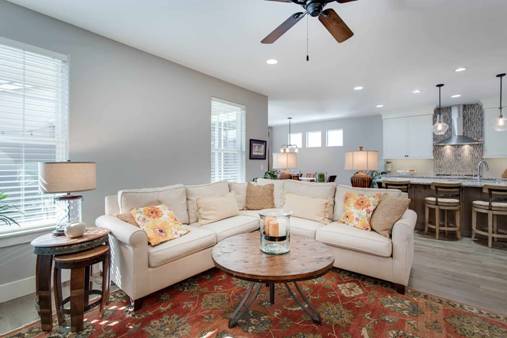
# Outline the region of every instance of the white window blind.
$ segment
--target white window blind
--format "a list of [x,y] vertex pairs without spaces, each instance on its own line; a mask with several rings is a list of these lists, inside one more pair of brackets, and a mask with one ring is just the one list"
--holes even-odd
[[[0,39],[0,191],[8,196],[6,203],[13,206],[15,211],[11,216],[23,227],[30,227],[54,224],[55,216],[54,196],[42,194],[39,189],[38,178],[38,162],[47,161],[59,161],[67,159],[68,67],[65,57],[7,40]],[[0,226],[0,232],[17,230],[17,227]]]
[[224,180],[241,182],[245,180],[245,109],[243,106],[227,102],[213,98],[211,102],[211,182],[215,182]]

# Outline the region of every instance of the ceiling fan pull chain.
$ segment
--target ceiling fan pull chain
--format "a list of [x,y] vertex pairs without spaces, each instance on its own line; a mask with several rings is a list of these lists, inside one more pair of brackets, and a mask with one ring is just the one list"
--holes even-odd
[[308,62],[310,61],[309,50],[309,18],[307,15],[306,19],[307,23],[307,34],[306,49],[307,53],[306,57],[306,61]]

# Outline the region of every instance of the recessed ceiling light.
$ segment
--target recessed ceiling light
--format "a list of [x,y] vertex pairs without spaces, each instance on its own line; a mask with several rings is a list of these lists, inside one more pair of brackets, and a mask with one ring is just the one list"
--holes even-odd
[[455,94],[450,97],[452,98],[460,98],[461,96],[461,94]]
[[380,104],[376,105],[376,108],[382,108],[385,106],[383,104]]
[[362,86],[355,86],[353,89],[356,91],[360,91],[364,89],[364,87]]
[[414,94],[420,94],[421,92],[421,90],[417,89],[416,89],[411,92]]
[[463,72],[467,70],[467,68],[465,67],[459,67],[455,69],[455,72]]
[[269,59],[265,62],[269,65],[276,65],[278,62],[278,60],[274,59]]

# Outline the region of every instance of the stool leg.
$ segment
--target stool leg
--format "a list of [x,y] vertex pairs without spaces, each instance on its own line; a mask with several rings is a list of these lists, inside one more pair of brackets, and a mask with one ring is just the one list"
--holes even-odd
[[425,231],[424,231],[426,235],[428,232],[429,216],[429,209],[428,205],[425,205]]
[[477,212],[474,207],[472,210],[472,240],[475,240],[477,225]]
[[110,286],[110,254],[106,255],[103,262],[102,283],[102,294],[101,298],[100,311],[102,317],[109,298]]
[[493,234],[495,235],[494,238],[495,243],[497,240],[496,233],[497,235],[498,221],[498,215],[493,215]]
[[435,209],[435,237],[437,241],[439,239],[440,223],[440,210],[437,206]]
[[62,294],[61,271],[59,268],[55,267],[53,273],[54,286],[53,286],[55,302],[56,311],[57,315],[58,323],[62,327],[65,323],[65,321],[63,313]]
[[445,236],[446,240],[448,235],[448,231],[447,229],[449,225],[448,220],[448,212],[449,214],[448,210],[444,210],[444,222]]
[[456,229],[457,227],[456,233],[457,239],[460,240],[461,238],[461,209],[457,209],[459,210],[456,210]]
[[85,293],[85,267],[80,267],[71,269],[71,284],[70,292],[71,314],[71,332],[80,332],[83,328],[84,309]]
[[491,211],[489,211],[488,214],[488,247],[492,248],[492,235],[493,219],[493,215]]

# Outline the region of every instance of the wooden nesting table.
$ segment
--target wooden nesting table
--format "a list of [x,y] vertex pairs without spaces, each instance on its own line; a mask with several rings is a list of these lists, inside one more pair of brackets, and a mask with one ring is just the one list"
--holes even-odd
[[289,294],[303,310],[309,315],[313,322],[321,324],[321,317],[312,306],[297,283],[299,281],[314,279],[323,275],[332,270],[334,259],[327,246],[312,239],[296,236],[291,236],[290,252],[283,255],[270,255],[263,253],[260,249],[260,236],[259,232],[237,235],[226,239],[220,242],[213,248],[212,257],[216,267],[237,278],[251,282],[245,294],[233,313],[229,321],[229,328],[237,325],[238,321],[254,302],[258,295],[262,285],[268,285],[271,305],[275,303],[275,283],[284,284]]
[[45,331],[52,331],[52,303],[51,280],[53,269],[54,256],[74,254],[95,248],[104,245],[108,246],[108,237],[109,231],[102,228],[89,228],[82,237],[70,239],[65,236],[53,236],[53,234],[48,234],[38,237],[31,242],[34,252],[37,256],[36,267],[36,292],[38,311],[41,321],[41,328]]

